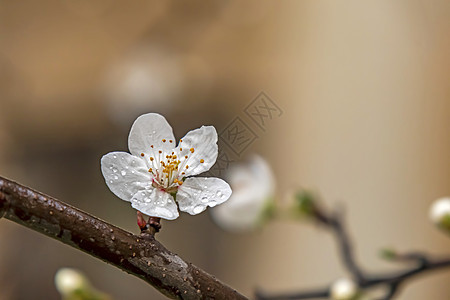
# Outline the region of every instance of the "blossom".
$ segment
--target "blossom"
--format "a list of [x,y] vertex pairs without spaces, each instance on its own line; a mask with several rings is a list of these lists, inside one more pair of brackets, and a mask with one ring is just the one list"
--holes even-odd
[[213,220],[221,227],[227,230],[234,231],[247,231],[255,228],[263,218],[265,213],[272,203],[275,189],[275,180],[271,169],[267,162],[259,155],[253,155],[247,162],[233,165],[228,169],[225,175],[226,178],[233,188],[233,194],[227,202],[220,206],[211,210]]
[[191,177],[209,170],[214,164],[218,156],[217,133],[213,126],[203,126],[187,133],[179,142],[177,147],[171,127],[163,116],[155,113],[148,113],[137,118],[131,129],[128,140],[128,146],[131,154],[124,152],[112,152],[103,156],[101,160],[101,169],[107,185],[114,194],[123,200],[131,202],[131,206],[141,212],[150,216],[173,220],[179,216],[178,209],[193,215],[203,212],[208,206],[213,207],[226,201],[231,196],[231,188],[223,179],[209,177]]
[[352,300],[357,298],[358,294],[358,288],[356,284],[351,280],[347,278],[343,278],[334,282],[331,287],[330,292],[331,299],[338,300]]
[[429,212],[429,216],[432,222],[438,226],[445,229],[450,229],[450,197],[442,197],[444,198],[437,199],[432,205]]

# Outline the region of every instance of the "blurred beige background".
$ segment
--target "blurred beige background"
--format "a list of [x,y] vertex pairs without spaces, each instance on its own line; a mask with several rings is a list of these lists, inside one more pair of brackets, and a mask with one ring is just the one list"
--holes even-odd
[[[280,201],[293,188],[300,186],[317,189],[329,205],[344,204],[359,260],[369,270],[393,269],[391,265],[380,260],[376,254],[381,247],[392,246],[399,250],[422,250],[434,253],[450,253],[450,239],[431,226],[427,216],[430,203],[438,197],[450,194],[450,1],[429,1],[229,1],[96,1],[80,0],[0,1],[0,174],[50,194],[135,233],[135,212],[128,204],[117,199],[107,188],[100,173],[99,160],[102,155],[112,150],[125,150],[128,131],[134,119],[142,113],[154,111],[164,114],[172,125],[177,137],[203,124],[214,124],[219,130],[236,116],[245,117],[243,110],[261,90],[266,91],[285,113],[267,125],[265,133],[250,124],[260,137],[245,153],[256,151],[268,158],[276,173]],[[271,291],[290,291],[322,285],[344,275],[331,236],[310,224],[278,221],[256,233],[235,235],[221,232],[205,213],[197,217],[183,215],[179,220],[164,223],[160,239],[171,249],[249,296],[257,285]],[[118,299],[164,299],[143,282],[80,252],[5,220],[0,220],[0,299],[59,299],[52,281],[57,268],[68,266],[79,268],[88,274],[96,286]],[[398,299],[449,299],[450,271],[440,271],[414,280],[403,290]]]

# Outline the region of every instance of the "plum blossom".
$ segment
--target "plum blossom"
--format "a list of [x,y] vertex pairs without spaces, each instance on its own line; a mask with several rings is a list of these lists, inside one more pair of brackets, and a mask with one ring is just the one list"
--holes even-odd
[[271,169],[268,163],[260,156],[255,154],[249,158],[248,162],[232,165],[226,172],[225,177],[231,185],[233,189],[233,194],[227,202],[222,205],[211,210],[211,214],[214,221],[222,228],[229,231],[240,232],[249,231],[256,228],[259,225],[268,209],[273,205],[273,199],[275,191],[275,180]]
[[232,193],[230,186],[222,179],[210,177],[191,177],[209,170],[215,163],[218,155],[217,132],[213,126],[203,126],[187,133],[179,142],[177,146],[171,127],[163,116],[155,113],[149,113],[139,116],[132,126],[128,140],[128,146],[131,153],[123,152],[112,152],[103,156],[101,160],[101,169],[107,185],[114,194],[123,200],[131,202],[131,206],[141,212],[150,216],[171,220],[176,219],[179,215],[178,209],[193,215],[203,212],[208,206],[213,207],[226,201]]

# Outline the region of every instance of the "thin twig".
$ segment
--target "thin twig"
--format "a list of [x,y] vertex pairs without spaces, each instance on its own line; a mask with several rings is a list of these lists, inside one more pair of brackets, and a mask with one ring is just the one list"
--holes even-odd
[[[366,272],[357,264],[349,236],[343,225],[339,214],[328,214],[326,211],[315,204],[311,212],[312,217],[320,224],[324,226],[333,233],[339,246],[340,255],[345,266],[361,289],[369,289],[378,286],[386,286],[387,292],[381,300],[391,300],[398,292],[400,287],[408,280],[417,275],[444,268],[450,267],[450,258],[438,259],[431,259],[425,254],[418,252],[413,252],[405,254],[395,254],[392,260],[401,262],[416,263],[416,266],[410,268],[400,272],[384,274],[373,274]],[[258,300],[281,300],[288,299],[292,300],[301,299],[324,299],[329,297],[331,284],[328,287],[311,291],[305,291],[288,294],[276,294],[270,295],[259,290],[255,293]]]
[[199,268],[184,260],[177,255],[169,251],[150,234],[144,232],[138,236],[123,230],[56,199],[4,178],[0,177],[0,216],[44,234],[98,258],[146,281],[169,298],[182,299],[248,299]]

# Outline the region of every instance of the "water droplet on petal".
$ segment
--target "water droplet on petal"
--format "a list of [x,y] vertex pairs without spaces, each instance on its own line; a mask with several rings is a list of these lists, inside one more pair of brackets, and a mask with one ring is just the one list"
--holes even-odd
[[203,207],[199,205],[199,206],[194,207],[193,212],[196,214],[201,213],[203,211]]
[[111,185],[114,181],[112,180],[111,180],[109,181]]
[[217,191],[216,194],[219,198],[220,197],[223,195],[221,191]]
[[126,171],[124,170],[122,170],[121,173],[122,176],[125,176],[126,175]]
[[115,173],[119,170],[115,168],[113,170],[114,174]]
[[114,177],[115,180],[118,180],[119,178],[116,174]]

